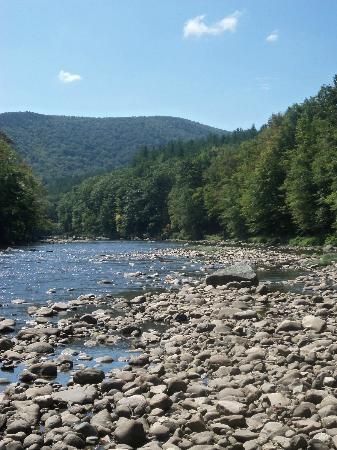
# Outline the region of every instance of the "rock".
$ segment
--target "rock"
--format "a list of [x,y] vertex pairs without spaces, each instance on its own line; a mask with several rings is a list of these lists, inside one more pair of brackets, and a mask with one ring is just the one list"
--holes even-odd
[[251,266],[246,264],[236,264],[223,269],[219,270],[210,275],[206,276],[206,285],[210,285],[215,286],[222,285],[226,284],[230,282],[248,282],[253,285],[258,285],[258,279],[256,274]]
[[132,366],[143,366],[149,363],[149,355],[145,354],[141,354],[141,355],[133,357],[130,359],[129,364]]
[[67,303],[63,302],[56,302],[58,303],[54,303],[51,308],[53,309],[51,310],[60,311],[66,311],[69,307],[69,305]]
[[47,384],[43,386],[34,386],[30,388],[27,389],[25,393],[27,398],[29,399],[33,399],[39,396],[50,395],[53,391],[53,389],[51,385]]
[[133,395],[129,397],[124,397],[119,400],[116,407],[121,408],[121,407],[125,410],[126,407],[129,411],[131,411],[136,415],[140,415],[144,414],[144,413],[147,408],[147,402],[144,396],[142,395]]
[[144,429],[143,424],[138,421],[123,418],[118,420],[114,435],[117,441],[117,442],[128,445],[133,448],[138,448],[145,444],[146,440],[146,435]]
[[24,449],[25,448],[27,448],[33,445],[39,446],[38,447],[38,448],[42,447],[43,443],[43,438],[41,435],[37,434],[31,434],[25,438],[23,442]]
[[206,430],[206,426],[204,421],[201,415],[197,414],[195,415],[193,415],[190,419],[186,421],[185,425],[193,432],[197,432],[198,433],[202,432]]
[[80,321],[81,321],[85,322],[89,324],[96,325],[97,323],[97,319],[93,316],[90,314],[86,314],[82,316],[81,315]]
[[80,370],[74,373],[73,380],[76,383],[83,385],[88,384],[97,384],[101,382],[102,382],[105,377],[104,371],[92,368],[85,368],[87,369]]
[[45,428],[47,429],[51,429],[60,427],[62,424],[62,420],[60,415],[56,414],[54,414],[46,419],[45,424]]
[[208,361],[208,365],[213,369],[218,369],[219,367],[226,366],[230,366],[232,362],[231,361],[227,356],[219,354],[210,356]]
[[1,447],[1,450],[3,449],[6,450],[22,450],[23,448],[21,442],[15,441],[9,441],[11,442],[7,442],[5,447]]
[[173,402],[172,401],[169,396],[163,393],[161,394],[157,394],[152,397],[149,401],[149,405],[150,405],[152,409],[158,408],[164,410],[166,410],[170,408]]
[[181,323],[184,323],[189,321],[189,317],[185,313],[181,312],[182,313],[179,313],[174,316],[174,320]]
[[37,375],[34,374],[26,370],[25,370],[20,374],[19,379],[20,380],[25,383],[30,383],[37,379]]
[[106,378],[102,381],[101,386],[101,391],[104,392],[108,392],[113,389],[121,391],[124,385],[125,385],[125,381],[123,380],[112,378]]
[[26,347],[26,351],[28,352],[43,353],[53,353],[54,351],[54,349],[52,345],[48,343],[40,341],[41,342],[37,342],[30,344]]
[[96,427],[91,424],[91,423],[86,422],[83,422],[75,424],[74,429],[74,431],[82,437],[86,438],[87,437],[92,436],[96,436],[98,435]]
[[2,338],[1,340],[0,338],[0,351],[5,351],[11,349],[14,345],[14,344],[10,339],[6,338]]
[[306,436],[302,434],[301,434],[293,436],[290,440],[290,444],[289,442],[290,448],[292,450],[306,450],[308,446],[307,436]]
[[97,429],[100,434],[100,435],[105,434],[107,434],[113,427],[113,421],[111,415],[108,411],[107,409],[104,409],[93,415],[90,421],[91,424]]
[[42,377],[56,377],[57,375],[57,367],[55,363],[51,362],[43,362],[41,363],[34,364],[30,366],[29,366],[28,370],[32,373],[33,373]]
[[129,336],[133,335],[136,336],[140,336],[142,332],[141,328],[137,326],[132,325],[128,325],[121,329],[121,333],[125,336]]
[[67,389],[56,392],[52,394],[52,397],[55,402],[68,403],[75,403],[81,404],[92,403],[97,396],[97,390],[92,386],[78,386],[74,387],[71,387]]
[[114,360],[115,359],[110,356],[106,355],[106,356],[99,357],[95,359],[96,362],[100,364],[105,364],[112,363]]
[[274,407],[285,407],[289,405],[290,404],[290,400],[281,393],[270,393],[272,394],[267,394],[267,397],[271,406]]
[[305,316],[302,320],[302,326],[304,329],[308,329],[319,333],[323,330],[326,325],[326,322],[318,317],[316,317],[312,315],[307,315],[309,316]]
[[216,324],[208,322],[203,322],[205,323],[198,323],[197,328],[196,326],[196,331],[199,333],[207,333],[213,331],[216,326]]
[[220,400],[217,404],[217,410],[222,413],[226,415],[240,415],[245,413],[246,411],[246,405],[240,402],[236,401],[224,400]]
[[20,419],[14,419],[13,421],[7,424],[7,428],[6,430],[7,434],[15,434],[21,432],[28,433],[31,431],[30,428],[30,424],[25,421],[26,420]]
[[[38,423],[40,414],[40,408],[35,404],[30,401],[13,401],[12,404],[16,410],[12,420],[17,421],[23,420],[29,427],[34,426]],[[7,427],[7,432],[9,432],[8,429]]]
[[255,433],[247,429],[242,429],[240,430],[236,430],[233,434],[233,435],[237,441],[242,442],[250,441],[251,440],[256,439],[260,436],[259,435],[258,433]]
[[277,328],[276,332],[277,331],[298,331],[302,329],[302,326],[300,322],[290,320],[286,319],[287,320],[282,321]]
[[11,319],[5,319],[1,321],[0,322],[0,333],[4,334],[11,333],[15,330],[14,325],[15,327],[15,321]]
[[66,433],[66,434],[63,438],[63,442],[68,445],[77,448],[85,448],[85,442],[78,434],[70,432],[71,433]]
[[170,429],[167,427],[159,423],[155,423],[150,427],[149,432],[149,434],[153,436],[159,440],[160,441],[165,441],[169,438],[170,434]]
[[308,418],[312,416],[314,413],[316,409],[315,405],[313,403],[307,402],[302,402],[294,409],[293,414],[294,417],[304,417]]
[[179,378],[170,378],[172,379],[168,380],[167,388],[167,392],[169,396],[175,393],[180,392],[186,392],[187,388],[187,383],[183,380]]
[[48,317],[52,317],[54,314],[55,313],[52,308],[46,307],[42,307],[34,311],[36,316]]

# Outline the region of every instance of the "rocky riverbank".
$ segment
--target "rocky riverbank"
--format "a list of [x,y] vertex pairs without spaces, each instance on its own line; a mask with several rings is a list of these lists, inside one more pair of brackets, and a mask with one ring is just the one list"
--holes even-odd
[[[300,283],[302,292],[274,290],[269,284],[234,281],[215,287],[199,279],[185,281],[178,290],[157,294],[147,293],[130,300],[91,296],[83,296],[69,302],[52,303],[42,308],[30,308],[32,325],[17,331],[11,318],[0,321],[0,355],[2,368],[20,368],[17,382],[8,385],[0,397],[0,450],[20,450],[92,448],[109,449],[121,448],[214,450],[219,449],[244,450],[301,449],[337,449],[337,327],[337,266],[318,267],[308,256],[271,249],[220,248],[209,252],[185,248],[170,251],[183,253],[196,261],[203,259],[206,271],[225,263],[249,263],[266,269],[276,266],[284,270],[302,270],[301,276],[289,283]],[[74,369],[73,352],[64,350],[80,337],[93,345],[113,343],[121,339],[129,340],[135,354],[129,358],[125,367],[104,373],[104,364],[111,360],[108,353],[97,362],[97,367]],[[60,372],[72,375],[65,387],[54,380]],[[73,312],[65,317],[57,315],[62,311]],[[80,313],[89,304],[92,312]],[[148,330],[149,322],[155,329]]]

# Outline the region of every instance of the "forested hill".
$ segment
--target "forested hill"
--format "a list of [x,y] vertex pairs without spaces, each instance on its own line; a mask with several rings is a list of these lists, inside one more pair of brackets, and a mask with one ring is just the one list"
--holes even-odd
[[0,114],[0,130],[6,133],[13,142],[18,152],[40,177],[50,184],[57,178],[75,179],[86,175],[105,172],[110,169],[124,165],[130,162],[137,151],[144,146],[151,147],[159,147],[173,140],[186,140],[204,138],[211,134],[224,134],[221,130],[181,118],[157,116],[149,117],[98,118],[45,115],[28,112],[13,112]]
[[317,95],[303,102],[292,106],[283,114],[274,114],[258,133],[254,128],[246,131],[238,131],[220,139],[209,139],[203,143],[186,144],[179,146],[173,144],[156,152],[141,152],[132,167],[113,171],[107,175],[89,179],[64,196],[59,203],[59,222],[62,230],[68,234],[103,235],[114,237],[129,237],[136,236],[201,238],[215,233],[224,237],[251,239],[259,241],[268,239],[279,240],[298,239],[308,243],[328,243],[337,245],[337,75],[331,85],[323,86]]

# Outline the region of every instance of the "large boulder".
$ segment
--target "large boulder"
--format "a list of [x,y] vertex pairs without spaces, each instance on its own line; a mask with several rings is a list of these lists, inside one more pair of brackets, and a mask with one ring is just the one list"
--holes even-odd
[[92,368],[85,368],[85,369],[75,372],[73,379],[74,382],[82,385],[89,384],[97,384],[101,382],[102,382],[105,377],[104,371]]
[[258,279],[256,274],[251,266],[247,264],[235,264],[222,269],[217,271],[210,275],[206,276],[206,284],[214,286],[222,285],[226,284],[230,282],[247,282],[253,285],[258,285]]

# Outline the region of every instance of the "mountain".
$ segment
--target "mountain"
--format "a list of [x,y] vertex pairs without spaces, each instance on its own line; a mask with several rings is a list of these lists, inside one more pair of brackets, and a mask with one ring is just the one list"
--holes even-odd
[[70,177],[73,181],[95,173],[101,173],[125,165],[131,161],[135,153],[141,148],[145,146],[152,148],[162,146],[173,140],[180,140],[184,141],[204,138],[212,134],[224,134],[224,131],[181,118],[161,116],[145,117],[139,117],[103,118],[44,115],[31,112],[11,112],[0,114],[0,130],[7,134],[14,143],[16,150],[35,171],[47,184],[52,185],[58,180]]

